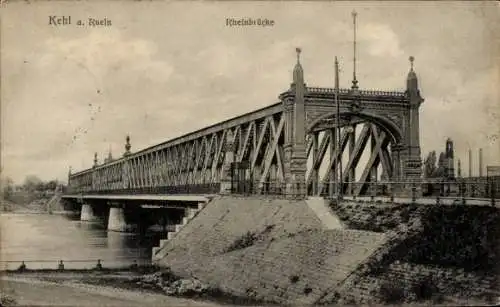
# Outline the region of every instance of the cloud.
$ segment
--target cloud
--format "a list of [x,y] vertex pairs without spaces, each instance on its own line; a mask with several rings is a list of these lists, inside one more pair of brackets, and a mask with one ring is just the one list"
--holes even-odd
[[363,43],[367,45],[367,51],[371,56],[380,57],[391,57],[396,58],[402,56],[404,53],[400,47],[399,40],[397,34],[393,31],[389,25],[383,24],[379,24],[369,23],[360,27],[360,43],[363,44]]
[[84,69],[97,78],[102,78],[113,72],[121,70],[125,70],[135,74],[147,74],[151,80],[155,80],[159,82],[166,81],[171,75],[174,69],[168,63],[153,59],[158,51],[157,46],[148,40],[124,38],[118,30],[111,29],[107,31],[94,31],[87,35],[81,38],[67,40],[60,37],[49,38],[46,42],[47,50],[40,62],[41,68],[53,66],[58,62],[70,61]]

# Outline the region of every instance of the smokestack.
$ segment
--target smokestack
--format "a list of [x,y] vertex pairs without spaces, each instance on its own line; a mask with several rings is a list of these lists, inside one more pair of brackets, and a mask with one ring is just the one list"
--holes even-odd
[[479,150],[479,176],[482,177],[483,175],[483,152],[481,147]]
[[472,177],[472,152],[470,148],[469,148],[468,152],[469,164],[469,177]]

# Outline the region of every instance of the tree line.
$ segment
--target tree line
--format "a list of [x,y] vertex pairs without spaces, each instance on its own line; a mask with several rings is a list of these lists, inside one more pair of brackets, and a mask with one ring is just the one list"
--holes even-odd
[[431,151],[424,160],[423,167],[423,174],[424,178],[442,178],[446,176],[446,165],[447,163],[445,153],[441,152],[438,160],[437,157],[436,151]]
[[59,181],[55,180],[44,181],[34,175],[28,175],[24,180],[22,184],[15,184],[13,180],[9,177],[2,178],[2,190],[1,190],[3,198],[6,200],[10,200],[14,201],[14,199],[17,194],[21,194],[41,197],[55,192],[56,188],[62,184]]

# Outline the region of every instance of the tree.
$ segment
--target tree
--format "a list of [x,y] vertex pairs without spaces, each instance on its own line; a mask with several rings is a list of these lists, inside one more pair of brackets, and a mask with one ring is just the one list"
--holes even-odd
[[431,151],[428,155],[424,162],[424,177],[427,178],[432,178],[434,175],[436,171],[436,153],[435,151]]
[[45,185],[45,190],[47,190],[54,191],[56,188],[58,184],[57,180],[52,180],[48,182]]
[[33,191],[38,190],[43,183],[41,179],[40,180],[37,176],[31,175],[30,175],[25,178],[23,186],[26,191]]
[[6,177],[6,178],[2,180],[2,188],[3,198],[8,200],[9,199],[10,199],[14,191],[14,184],[13,180],[9,177]]
[[441,178],[445,176],[445,169],[446,161],[445,154],[442,152],[441,151],[438,162],[438,166],[433,177]]

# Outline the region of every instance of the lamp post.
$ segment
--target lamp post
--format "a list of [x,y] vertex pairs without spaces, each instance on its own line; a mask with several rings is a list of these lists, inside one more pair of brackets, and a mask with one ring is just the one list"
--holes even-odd
[[339,177],[337,177],[337,204],[339,204],[342,199],[343,188],[342,179],[342,151],[341,136],[340,113],[340,107],[338,98],[339,92],[339,67],[337,57],[335,57],[335,84],[334,97],[336,108],[336,121],[337,131],[336,135],[337,146],[337,150],[339,154],[339,163],[338,171],[335,167],[336,176],[338,172]]

